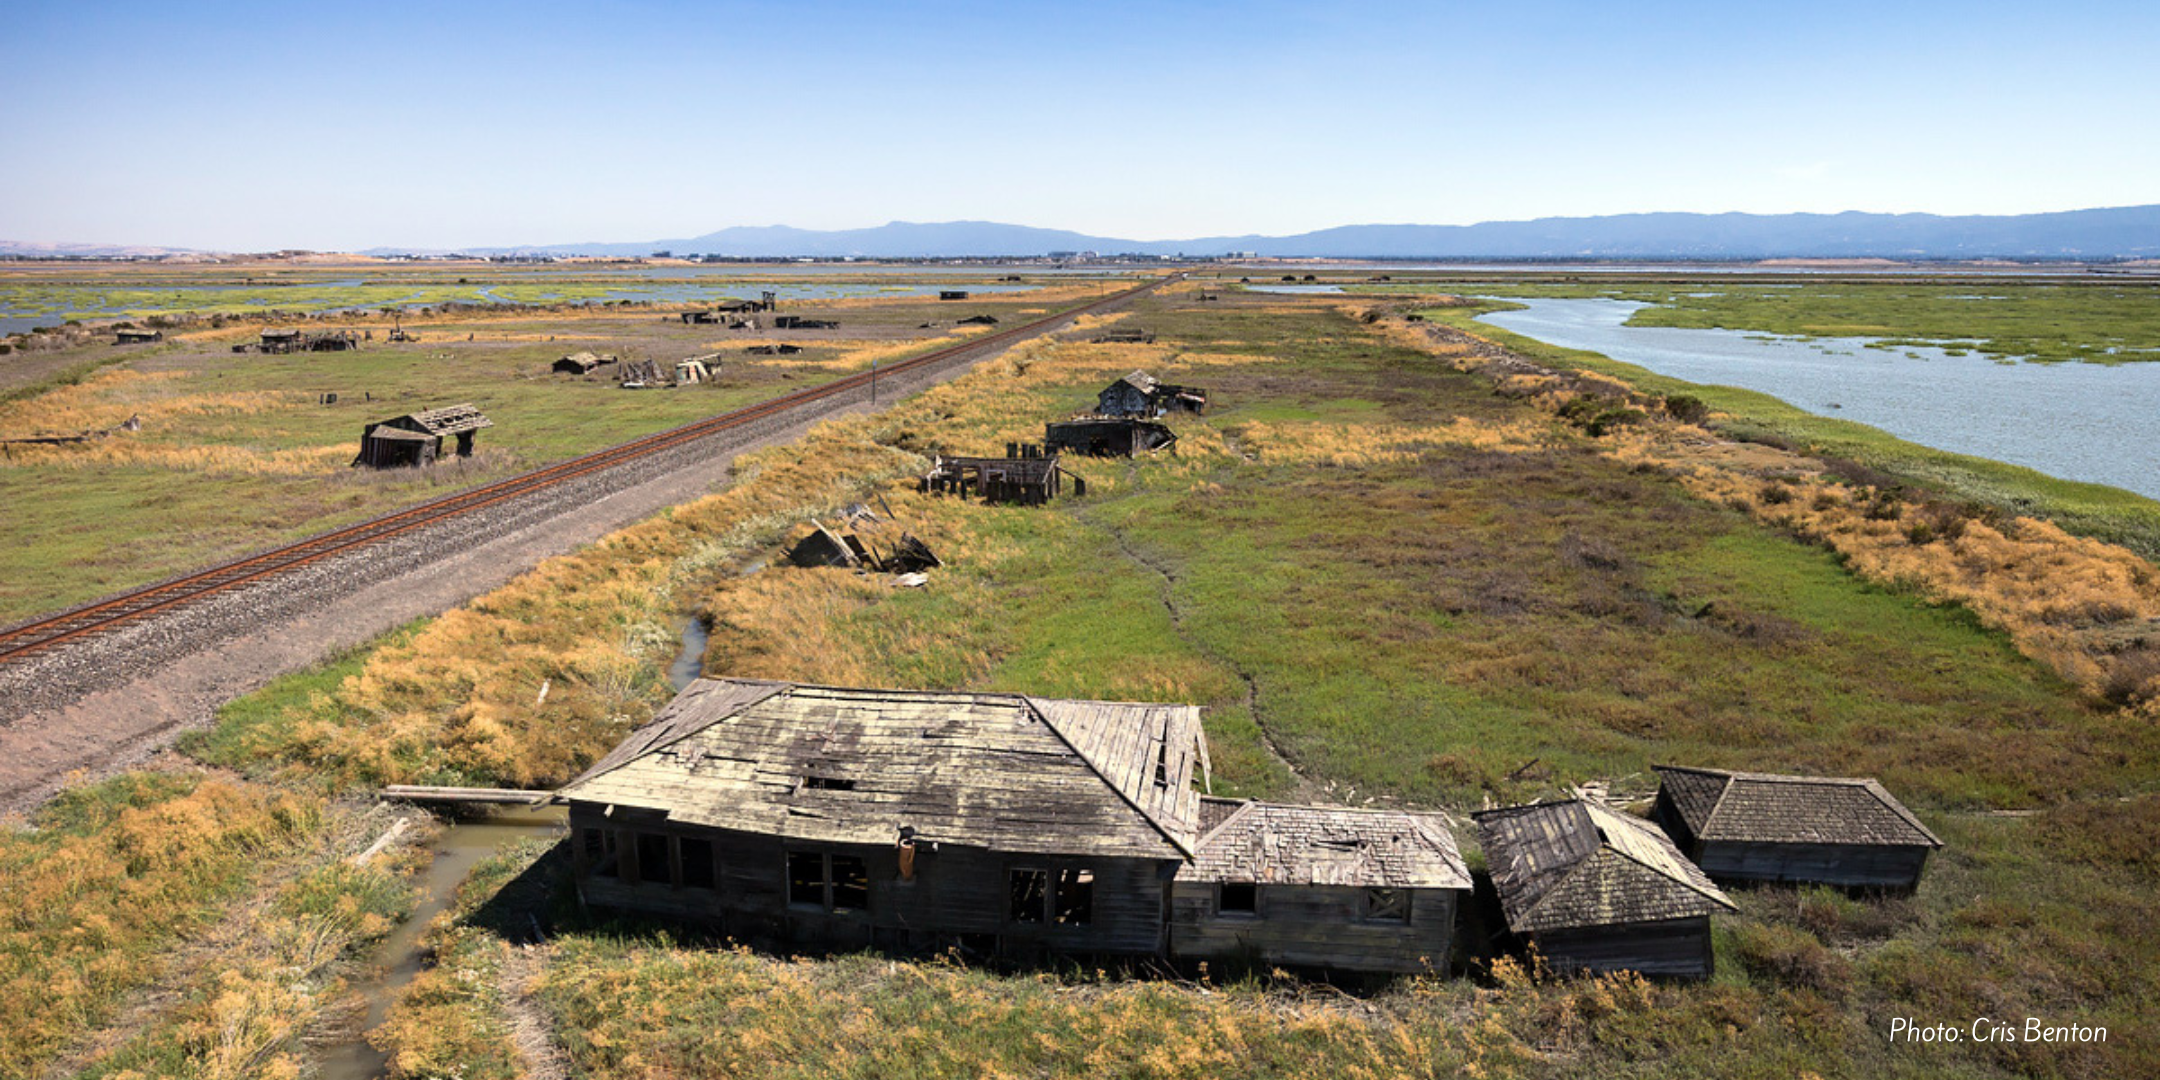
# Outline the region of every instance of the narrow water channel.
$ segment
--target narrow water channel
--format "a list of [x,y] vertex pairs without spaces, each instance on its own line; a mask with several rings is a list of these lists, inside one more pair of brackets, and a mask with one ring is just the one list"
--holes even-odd
[[682,631],[682,648],[668,670],[668,678],[673,689],[679,692],[701,676],[703,657],[710,634],[710,627],[701,617],[692,617]]
[[366,1014],[354,1038],[324,1048],[320,1059],[322,1080],[375,1080],[388,1074],[388,1057],[369,1043],[365,1035],[384,1024],[389,1007],[427,963],[427,955],[418,943],[432,920],[452,904],[457,889],[476,864],[517,839],[566,834],[564,814],[560,807],[495,809],[487,814],[452,820],[430,844],[435,856],[417,883],[423,893],[414,912],[377,947],[355,989],[367,1002]]

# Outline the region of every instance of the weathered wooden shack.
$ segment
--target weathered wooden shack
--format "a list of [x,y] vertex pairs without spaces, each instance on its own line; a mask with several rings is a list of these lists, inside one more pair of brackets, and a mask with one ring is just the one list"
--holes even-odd
[[1576,800],[1482,811],[1473,814],[1508,930],[1556,971],[1634,971],[1647,975],[1707,977],[1714,971],[1710,915],[1737,907],[1653,825],[1592,800]]
[[1206,391],[1199,388],[1164,383],[1145,371],[1135,371],[1116,381],[1099,393],[1096,414],[1108,417],[1132,417],[1152,419],[1173,411],[1203,413],[1207,403]]
[[304,348],[305,336],[300,329],[267,329],[259,332],[258,351],[269,354],[282,354],[300,351]]
[[1286,965],[1384,972],[1448,971],[1458,908],[1473,883],[1443,818],[1435,814],[1202,799],[1204,827],[1193,858],[1179,870],[1172,887],[1170,914],[1171,950],[1178,958],[1264,966]]
[[1927,859],[1943,842],[1874,779],[1796,776],[1657,765],[1661,783],[1653,814],[1674,842],[1712,878],[1721,882],[1781,882],[1825,884],[1845,888],[1910,892],[1916,888]]
[[867,562],[871,556],[857,537],[837,533],[820,523],[812,521],[810,532],[794,544],[785,555],[788,562],[799,567],[833,567],[856,568]]
[[1196,707],[1042,699],[1015,694],[864,690],[744,680],[699,680],[596,765],[556,793],[569,807],[577,895],[588,906],[694,920],[743,939],[809,948],[930,950],[953,947],[1020,957],[1050,953],[1161,954],[1166,948],[1165,905],[1175,872],[1191,855],[1200,811],[1192,777],[1203,768],[1204,746]]
[[125,327],[116,329],[115,345],[124,345],[158,343],[164,340],[163,331],[154,329]]
[[774,329],[832,329],[840,327],[840,323],[836,320],[790,315],[778,315],[773,318]]
[[980,314],[957,320],[956,325],[964,326],[973,325],[998,325],[999,321],[996,316],[985,314]]
[[352,465],[379,468],[430,465],[443,455],[444,439],[454,439],[452,452],[459,457],[471,456],[476,431],[494,425],[470,403],[424,411],[369,424],[364,429],[359,453]]
[[[987,501],[1040,505],[1061,494],[1067,474],[1060,465],[1058,455],[1039,453],[1040,448],[1025,447],[1002,458],[985,458],[936,456],[932,470],[919,482],[919,489],[928,492],[953,493],[963,496],[978,495]],[[1085,495],[1084,481],[1073,476],[1076,495]]]
[[600,367],[616,363],[619,359],[613,355],[600,355],[585,350],[560,357],[552,366],[552,372],[575,375],[590,375]]
[[970,294],[965,290],[948,290],[940,290],[938,300],[943,301],[960,301],[968,299]]
[[1073,420],[1046,424],[1045,446],[1054,451],[1066,451],[1091,456],[1134,456],[1141,453],[1151,453],[1172,446],[1178,438],[1166,425],[1129,417],[1086,417]]

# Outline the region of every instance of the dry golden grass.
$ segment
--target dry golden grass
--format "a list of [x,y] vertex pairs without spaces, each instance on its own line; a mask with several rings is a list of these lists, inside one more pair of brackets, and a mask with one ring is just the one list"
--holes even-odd
[[1495,424],[1461,417],[1443,426],[1375,423],[1253,422],[1230,429],[1241,448],[1263,464],[1321,464],[1340,468],[1417,461],[1429,450],[1451,448],[1511,452],[1533,451],[1550,445],[1554,436],[1550,423],[1531,419]]

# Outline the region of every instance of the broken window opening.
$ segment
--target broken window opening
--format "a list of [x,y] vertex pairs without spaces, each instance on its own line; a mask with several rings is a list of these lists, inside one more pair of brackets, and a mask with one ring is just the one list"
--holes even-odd
[[869,876],[866,861],[860,856],[835,854],[830,857],[831,907],[837,911],[860,911],[869,908]]
[[1257,916],[1257,884],[1247,882],[1225,882],[1220,884],[1217,899],[1217,914],[1223,916]]
[[1095,877],[1091,869],[1067,869],[1058,872],[1055,894],[1055,922],[1064,925],[1089,925],[1092,921],[1093,888]]
[[790,905],[821,907],[825,907],[825,860],[822,853],[808,852],[788,852],[787,857],[788,887],[788,901]]
[[640,883],[672,884],[672,872],[669,854],[669,837],[663,834],[645,833],[635,833],[636,866],[637,876]]
[[1368,888],[1364,894],[1363,915],[1367,919],[1387,921],[1408,922],[1410,910],[1410,893],[1406,890],[1391,888]]
[[1048,873],[1041,869],[1013,869],[1009,877],[1009,917],[1011,922],[1039,924],[1046,921]]
[[1154,780],[1155,785],[1159,787],[1169,787],[1170,779],[1167,749],[1167,740],[1157,744],[1157,751],[1155,763]]
[[620,876],[614,848],[613,836],[610,830],[593,828],[584,830],[585,853],[590,865],[589,876],[600,878],[614,878]]
[[852,791],[856,789],[857,784],[856,780],[823,776],[811,775],[806,777],[805,786],[811,789],[823,790]]
[[712,889],[716,887],[716,867],[712,842],[705,839],[682,838],[679,843],[683,887],[689,888]]

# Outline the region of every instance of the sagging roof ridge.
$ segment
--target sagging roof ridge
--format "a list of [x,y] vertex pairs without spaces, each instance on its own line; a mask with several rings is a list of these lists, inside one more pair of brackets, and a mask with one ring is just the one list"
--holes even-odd
[[1945,847],[1945,843],[1873,777],[1837,777],[1766,773],[1679,765],[1652,765],[1654,772],[1682,772],[1724,780],[1712,809],[1697,832],[1703,839],[1717,839],[1711,831],[1725,805],[1726,797],[1737,782],[1770,783],[1793,786],[1856,788],[1867,792],[1884,808],[1913,828],[1935,848]]

